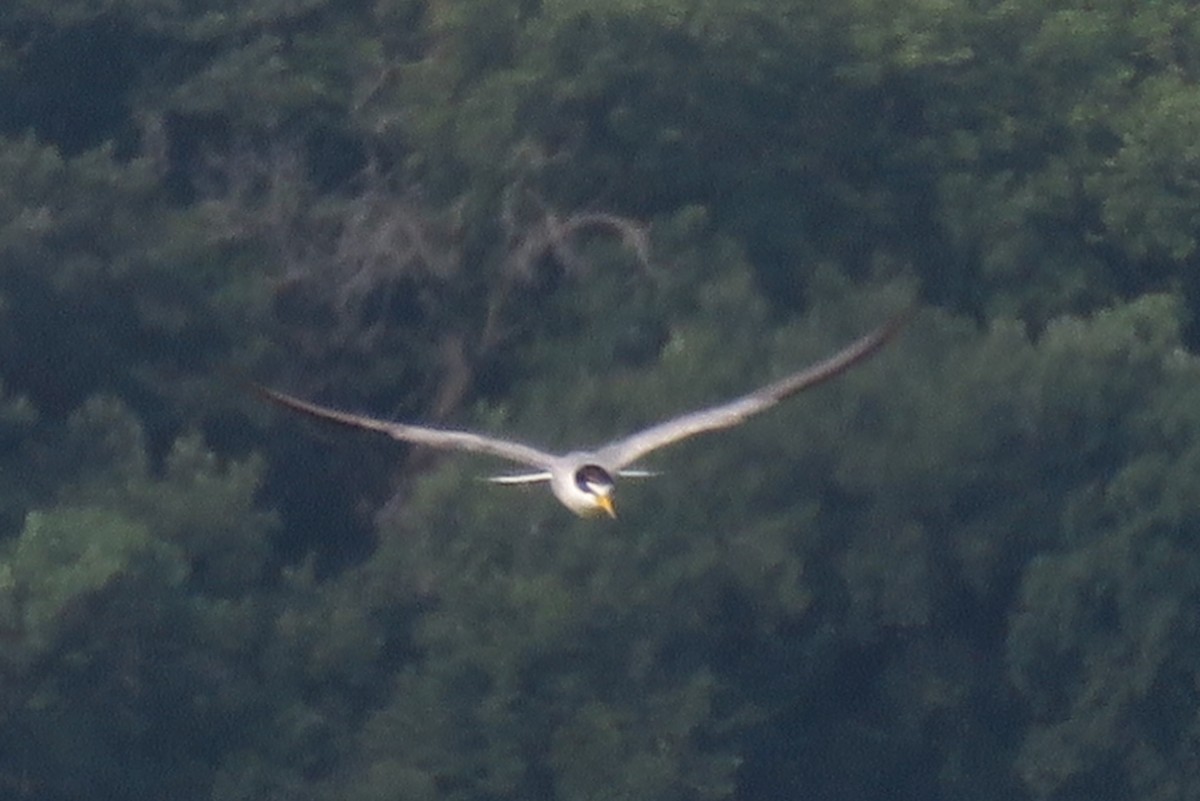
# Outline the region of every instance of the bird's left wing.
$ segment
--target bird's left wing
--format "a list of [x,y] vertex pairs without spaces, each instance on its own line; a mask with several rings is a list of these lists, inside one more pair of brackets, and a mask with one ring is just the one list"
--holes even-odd
[[265,398],[284,407],[315,417],[351,427],[375,431],[386,434],[394,439],[435,448],[482,453],[539,468],[547,468],[556,460],[556,456],[524,444],[490,437],[470,432],[409,425],[341,411],[309,402],[251,382],[251,388]]
[[619,469],[634,462],[649,452],[700,433],[731,427],[793,395],[835,377],[878,351],[895,336],[911,316],[913,310],[908,310],[824,360],[731,401],[665,421],[600,448],[597,453],[598,461],[613,469]]

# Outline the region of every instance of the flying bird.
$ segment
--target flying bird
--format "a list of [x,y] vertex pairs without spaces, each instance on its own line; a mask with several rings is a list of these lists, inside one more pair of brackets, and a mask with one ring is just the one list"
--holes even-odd
[[502,484],[548,482],[552,492],[563,505],[580,516],[616,515],[613,499],[616,478],[653,475],[630,465],[651,452],[704,432],[733,427],[787,398],[829,380],[876,353],[896,335],[911,314],[904,312],[826,359],[728,402],[676,417],[595,448],[555,454],[522,443],[472,432],[413,425],[346,412],[315,404],[255,383],[253,389],[272,402],[307,415],[351,427],[379,432],[401,441],[441,449],[485,454],[534,468],[535,472],[491,477],[487,480]]

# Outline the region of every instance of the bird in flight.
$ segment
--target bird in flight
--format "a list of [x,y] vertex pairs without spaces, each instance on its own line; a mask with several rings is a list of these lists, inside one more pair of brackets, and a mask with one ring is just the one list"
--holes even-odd
[[898,333],[911,314],[903,313],[823,360],[728,402],[675,417],[592,449],[555,454],[518,442],[466,431],[412,425],[350,413],[315,404],[257,384],[252,385],[256,392],[285,408],[350,427],[380,432],[400,441],[442,449],[486,454],[534,468],[535,472],[491,477],[487,480],[502,484],[548,482],[553,495],[568,509],[580,516],[616,515],[613,499],[616,477],[648,476],[653,473],[631,467],[637,460],[655,450],[705,432],[733,427],[787,398],[829,380],[876,353]]

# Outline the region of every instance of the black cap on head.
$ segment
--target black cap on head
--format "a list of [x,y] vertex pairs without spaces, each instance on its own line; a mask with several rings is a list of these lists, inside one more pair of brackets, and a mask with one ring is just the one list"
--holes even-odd
[[588,464],[581,467],[575,472],[575,481],[580,490],[587,492],[591,491],[588,485],[613,487],[615,483],[611,475],[603,468],[597,465]]

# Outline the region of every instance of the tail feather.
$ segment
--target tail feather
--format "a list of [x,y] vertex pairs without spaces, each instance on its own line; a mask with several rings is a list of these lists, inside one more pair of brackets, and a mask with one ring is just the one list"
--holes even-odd
[[485,477],[484,480],[492,483],[503,484],[518,484],[533,483],[547,481],[551,480],[551,473],[547,470],[534,473],[516,474],[509,474]]
[[647,470],[643,469],[632,469],[622,469],[618,471],[618,476],[622,477],[639,478],[645,478],[654,477],[661,475],[660,471]]

